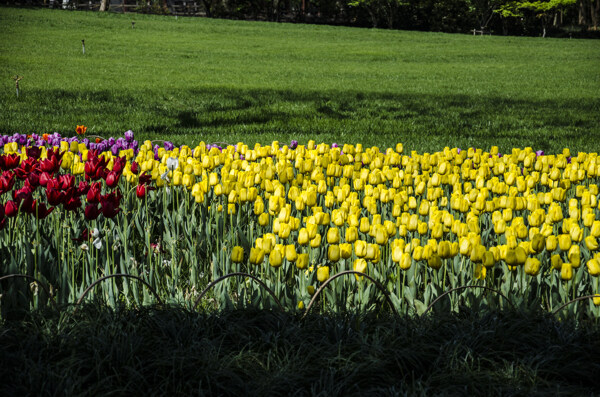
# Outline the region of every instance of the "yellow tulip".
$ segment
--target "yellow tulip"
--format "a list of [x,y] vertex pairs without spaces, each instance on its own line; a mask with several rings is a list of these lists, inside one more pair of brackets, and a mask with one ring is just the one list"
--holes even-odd
[[285,255],[286,259],[290,262],[294,262],[297,260],[298,256],[296,249],[294,244],[290,244],[285,246]]
[[594,236],[592,235],[590,235],[585,238],[585,244],[589,251],[594,251],[598,249],[598,242]]
[[531,248],[535,254],[536,253],[542,252],[546,244],[545,237],[541,234],[537,233],[539,234],[534,235],[532,240],[531,243]]
[[580,249],[579,245],[572,245],[568,252],[568,258],[573,268],[577,268],[581,265]]
[[563,251],[567,251],[571,248],[572,242],[571,236],[568,234],[560,234],[558,237],[558,242],[559,248]]
[[323,282],[329,279],[329,267],[327,266],[322,266],[317,269],[317,279],[319,282]]
[[348,243],[343,243],[339,245],[340,247],[340,255],[342,259],[347,259],[351,257],[352,255],[352,244]]
[[315,290],[314,286],[310,285],[308,286],[307,287],[307,291],[311,296],[314,295],[315,291]]
[[440,257],[438,255],[434,254],[433,254],[429,257],[428,262],[428,264],[431,268],[436,270],[440,269],[442,265],[442,261]]
[[356,242],[355,240],[354,247],[355,253],[358,258],[364,258],[367,254],[367,244],[365,241],[361,240],[357,240]]
[[354,261],[353,266],[353,270],[356,271],[363,273],[366,273],[367,271],[368,265],[367,261],[363,258],[358,258]]
[[525,273],[532,276],[536,276],[539,272],[541,263],[538,259],[533,257],[528,257],[524,265],[524,269]]
[[550,252],[554,251],[557,248],[558,244],[558,239],[555,235],[551,235],[547,237],[546,242],[546,250]]
[[551,256],[551,267],[555,270],[560,270],[563,264],[563,262],[561,257],[559,254],[555,254]]
[[561,269],[561,276],[562,280],[571,280],[573,276],[573,272],[571,263],[566,262],[562,264]]
[[309,257],[308,253],[300,253],[302,254],[298,254],[296,262],[296,267],[300,269],[305,269],[308,265]]
[[270,252],[269,257],[269,264],[273,267],[279,267],[282,265],[282,261],[283,257],[281,251],[277,249],[274,249]]
[[263,226],[267,226],[269,223],[269,217],[268,213],[264,212],[259,216],[258,221],[259,225]]
[[356,227],[354,226],[349,226],[346,230],[345,238],[346,242],[351,243],[355,242],[357,240],[358,236],[358,231]]
[[600,262],[595,258],[591,258],[593,259],[588,260],[587,265],[588,271],[590,275],[596,277],[600,275]]
[[257,248],[251,247],[249,260],[251,264],[257,265],[262,263],[264,259],[265,254],[263,250],[259,248]]
[[242,247],[240,246],[234,246],[232,250],[231,257],[232,262],[235,263],[241,263],[243,260],[244,255],[244,251]]
[[337,227],[333,227],[328,229],[327,234],[327,240],[328,244],[338,244],[340,240],[340,235],[339,230]]
[[483,260],[483,257],[486,251],[486,250],[485,246],[479,244],[475,246],[471,252],[470,259],[472,262],[479,263]]
[[312,240],[310,240],[310,247],[315,248],[319,247],[321,244],[321,236],[318,232]]
[[339,245],[335,244],[333,244],[328,246],[328,260],[332,262],[336,262],[339,261],[340,257],[340,249]]
[[474,270],[474,278],[477,279],[481,280],[485,279],[487,271],[486,267],[480,264],[476,264]]

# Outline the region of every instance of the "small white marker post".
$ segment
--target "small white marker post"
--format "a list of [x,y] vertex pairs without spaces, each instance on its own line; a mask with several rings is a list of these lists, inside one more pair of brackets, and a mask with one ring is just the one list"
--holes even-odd
[[19,82],[22,78],[22,76],[20,76],[16,75],[14,78],[15,82],[16,92],[17,99],[19,96]]
[[85,54],[85,42],[83,38],[82,40],[82,52],[84,56]]

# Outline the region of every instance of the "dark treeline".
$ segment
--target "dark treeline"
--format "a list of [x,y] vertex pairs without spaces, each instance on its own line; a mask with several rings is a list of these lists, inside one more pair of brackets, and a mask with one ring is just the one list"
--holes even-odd
[[217,18],[325,24],[363,27],[460,33],[517,35],[567,37],[599,37],[600,0],[550,0],[528,1],[490,0],[280,0],[0,0],[1,3],[26,5],[34,3],[57,8],[94,9],[102,11],[132,11],[150,13],[203,16]]

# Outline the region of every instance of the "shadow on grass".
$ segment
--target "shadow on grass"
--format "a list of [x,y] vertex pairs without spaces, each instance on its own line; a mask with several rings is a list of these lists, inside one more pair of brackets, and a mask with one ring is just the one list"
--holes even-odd
[[131,127],[137,134],[166,134],[176,141],[178,135],[223,134],[266,136],[310,137],[314,135],[345,136],[348,142],[361,142],[367,144],[392,144],[399,140],[419,150],[439,150],[446,146],[477,146],[485,148],[496,144],[506,151],[512,148],[529,146],[548,151],[560,151],[563,146],[590,151],[590,143],[600,138],[600,123],[596,115],[600,112],[600,100],[538,100],[457,94],[369,93],[352,91],[324,92],[260,89],[205,88],[171,92],[135,91],[107,91],[79,92],[63,90],[35,90],[24,94],[22,98],[0,97],[0,102],[6,110],[0,117],[0,133],[10,133],[37,130],[71,130],[75,119],[109,135],[120,134]]
[[503,312],[464,312],[459,315],[442,314],[419,319],[370,314],[311,314],[303,321],[298,314],[249,310],[197,313],[178,307],[111,310],[101,306],[89,304],[72,316],[54,311],[31,313],[19,321],[6,321],[0,325],[1,391],[5,395],[44,394],[106,394],[118,390],[123,393],[136,392],[140,387],[162,393],[225,395],[483,395],[588,395],[600,391],[596,383],[600,368],[597,358],[600,354],[600,328],[598,324],[561,322],[543,313]]

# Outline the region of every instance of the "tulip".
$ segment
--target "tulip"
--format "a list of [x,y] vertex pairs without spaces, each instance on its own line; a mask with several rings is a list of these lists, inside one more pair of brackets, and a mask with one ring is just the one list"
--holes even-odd
[[328,246],[328,260],[332,262],[336,262],[339,261],[340,257],[340,249],[339,245],[335,244],[333,244]]
[[273,249],[269,254],[269,263],[271,266],[276,268],[281,266],[283,257],[281,251],[277,249]]
[[5,216],[11,218],[9,217],[14,217],[18,214],[19,208],[16,202],[12,200],[8,200],[10,201],[7,201],[4,208]]
[[296,267],[300,269],[303,269],[307,268],[309,259],[309,257],[308,253],[301,253],[300,255],[299,253],[296,262]]
[[428,265],[433,269],[437,270],[441,268],[443,263],[442,262],[441,258],[436,254],[432,254],[428,259]]
[[348,243],[343,243],[339,245],[340,247],[340,255],[342,259],[347,259],[351,257],[352,255],[352,244]]
[[244,255],[244,251],[242,247],[240,246],[234,246],[232,250],[231,257],[232,262],[235,263],[241,263],[243,260]]
[[285,246],[285,258],[290,262],[294,262],[297,260],[298,256],[296,249],[294,244],[290,244]]
[[556,254],[551,256],[551,267],[555,270],[560,270],[563,264],[562,258],[561,258],[559,254]]
[[475,279],[481,280],[485,279],[487,271],[486,267],[481,264],[476,264],[475,268],[474,269],[474,273],[473,275]]
[[[367,272],[368,265],[367,261],[363,258],[358,258],[354,261],[353,266],[353,270],[358,272],[365,273]],[[363,278],[356,275],[357,280],[361,280]]]
[[327,230],[327,240],[328,244],[338,244],[340,240],[340,235],[339,230],[337,227],[333,227]]
[[319,282],[323,282],[329,279],[329,267],[327,266],[322,266],[317,269],[317,279]]
[[580,249],[579,245],[572,245],[568,252],[568,258],[573,268],[577,268],[581,265]]
[[598,249],[598,242],[594,236],[592,235],[590,235],[585,238],[585,244],[589,251],[594,251]]
[[560,234],[558,237],[558,242],[559,248],[563,251],[568,251],[571,247],[572,242],[571,235],[567,234]]
[[573,275],[572,265],[570,263],[566,262],[562,264],[561,269],[561,279],[566,281],[572,279]]
[[265,254],[263,250],[259,248],[257,248],[251,247],[249,259],[250,264],[258,265],[262,263],[264,259]]
[[597,258],[593,258],[587,261],[587,268],[590,275],[596,277],[600,275],[600,263]]
[[524,266],[524,270],[526,274],[533,276],[535,276],[539,274],[540,268],[541,263],[540,263],[539,259],[531,257],[529,257],[525,262]]

